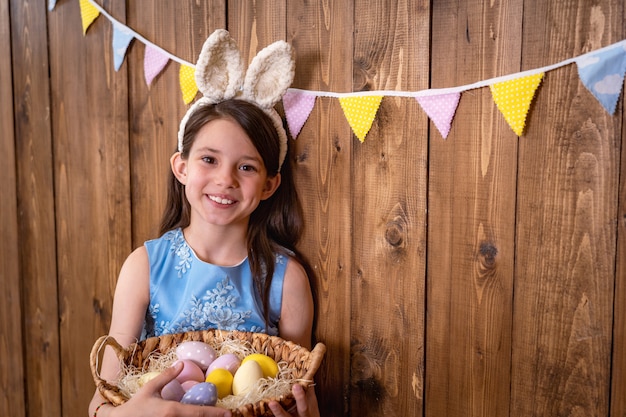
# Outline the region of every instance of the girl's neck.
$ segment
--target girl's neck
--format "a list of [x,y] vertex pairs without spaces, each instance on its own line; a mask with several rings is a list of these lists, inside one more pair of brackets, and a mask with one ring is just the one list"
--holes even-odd
[[187,243],[198,257],[200,259],[211,264],[223,266],[231,266],[240,263],[247,255],[247,228],[220,227],[211,225],[207,227],[195,227],[191,225],[183,229],[183,234]]

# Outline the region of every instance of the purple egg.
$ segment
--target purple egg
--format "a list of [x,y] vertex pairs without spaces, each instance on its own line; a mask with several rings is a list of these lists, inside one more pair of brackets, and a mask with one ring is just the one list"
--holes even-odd
[[181,400],[185,393],[183,386],[175,379],[174,379],[164,386],[161,391],[161,395],[163,399],[175,401],[181,401]]
[[218,397],[216,388],[214,384],[206,382],[202,382],[195,385],[190,388],[184,395],[180,402],[186,404],[200,405],[209,406],[214,406],[217,402]]

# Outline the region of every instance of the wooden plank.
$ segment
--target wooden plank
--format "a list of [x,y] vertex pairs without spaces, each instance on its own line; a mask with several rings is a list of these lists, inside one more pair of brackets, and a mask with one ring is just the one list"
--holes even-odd
[[[125,71],[114,72],[111,43],[113,26],[105,17],[98,18],[83,37],[78,3],[61,3],[49,14],[50,34],[50,74],[52,93],[55,182],[55,197],[57,221],[57,235],[61,353],[61,398],[56,398],[56,404],[63,404],[63,416],[84,415],[94,391],[94,385],[89,366],[88,357],[95,339],[108,332],[112,305],[112,295],[119,267],[130,251],[130,202],[127,75]],[[125,20],[124,2],[111,2],[106,4],[108,12],[121,21]]]
[[[429,174],[428,266],[426,380],[425,414],[448,416],[508,416],[515,217],[517,139],[498,111],[487,87],[463,93],[447,141],[431,124]],[[499,3],[442,1],[433,3],[432,26],[431,87],[436,88],[460,86],[520,70],[522,0]]]
[[4,240],[0,256],[0,289],[3,295],[3,301],[0,306],[0,320],[3,324],[0,333],[0,355],[3,359],[3,365],[0,374],[0,415],[10,415],[18,417],[25,417],[25,396],[26,388],[24,374],[24,362],[22,322],[23,318],[21,299],[20,252],[18,228],[18,207],[16,159],[14,121],[11,46],[11,30],[9,8],[9,2],[0,2],[0,103],[4,103],[0,108],[0,152],[3,156],[4,179],[0,184],[0,235]]
[[[622,121],[626,120],[626,106],[624,106],[623,94],[616,110],[616,115],[620,115],[621,106],[622,123],[621,142],[620,177],[619,198],[617,216],[617,257],[615,279],[615,292],[613,330],[613,343],[611,377],[611,392],[610,417],[626,417],[626,294],[626,139],[626,124]],[[625,38],[623,30],[621,38]]]
[[272,43],[278,40],[286,40],[286,1],[262,0],[251,2],[247,0],[235,0],[228,3],[228,30],[236,41],[240,49],[246,67],[260,50]]
[[[576,66],[572,65],[551,72],[547,75],[532,109],[526,135],[520,140],[519,159],[514,325],[511,392],[511,416],[550,415],[605,416],[609,413],[610,367],[615,270],[616,240],[615,214],[617,207],[621,121],[605,112],[579,80]],[[564,1],[536,2],[531,8],[525,5],[523,46],[524,69],[535,68],[563,60],[617,41],[617,33],[623,33],[623,2],[616,0],[603,0],[592,5],[588,2],[572,3]]]
[[54,215],[53,168],[50,156],[52,152],[52,141],[50,129],[51,117],[49,92],[46,17],[47,10],[44,4],[28,1],[11,1],[11,34],[13,65],[13,100],[15,113],[15,129],[17,165],[17,184],[19,207],[18,231],[20,246],[20,266],[23,312],[21,316],[23,329],[24,368],[27,385],[25,396],[28,401],[27,411],[29,416],[61,415],[60,383],[49,384],[45,381],[59,381],[60,364],[59,355],[58,314]]
[[[351,216],[352,192],[351,175],[352,135],[343,115],[338,100],[330,98],[317,98],[315,108],[295,141],[290,142],[292,163],[298,192],[305,211],[305,235],[299,249],[308,257],[316,274],[315,281],[317,323],[315,337],[326,344],[327,352],[316,379],[321,415],[328,416],[349,415],[350,389],[350,334],[349,327],[352,267],[351,248]],[[287,31],[289,40],[296,50],[296,76],[293,84],[295,88],[326,91],[350,91],[352,87],[352,64],[353,2],[344,1],[328,3],[288,0],[287,5]]]
[[[133,129],[130,136],[131,156],[132,210],[133,248],[142,245],[145,240],[157,237],[167,191],[166,181],[170,171],[169,160],[177,145],[177,134],[180,121],[186,111],[179,83],[180,63],[171,61],[148,88],[145,80],[143,68],[144,45],[136,41],[127,57],[129,77],[130,116]],[[128,24],[150,41],[182,59],[195,64],[205,39],[216,29],[225,27],[225,0],[196,2],[190,1],[165,2],[153,0],[128,2]]]
[[[423,405],[425,334],[426,199],[427,185],[428,121],[415,99],[388,96],[383,99],[372,128],[362,144],[353,136],[352,181],[352,250],[354,259],[351,306],[351,381],[350,414],[362,416],[421,416]],[[429,2],[356,0],[355,4],[354,67],[353,91],[384,90],[414,91],[428,88],[429,40],[430,17]]]

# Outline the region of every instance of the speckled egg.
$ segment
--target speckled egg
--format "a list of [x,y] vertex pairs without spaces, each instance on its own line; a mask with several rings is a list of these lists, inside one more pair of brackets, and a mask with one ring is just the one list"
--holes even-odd
[[217,356],[216,351],[209,345],[203,342],[197,341],[188,341],[182,343],[176,347],[176,354],[179,360],[190,360],[195,362],[204,372]]
[[218,399],[217,390],[214,384],[206,382],[202,382],[195,385],[188,390],[184,395],[180,402],[186,404],[201,405],[208,406],[212,406],[216,404]]

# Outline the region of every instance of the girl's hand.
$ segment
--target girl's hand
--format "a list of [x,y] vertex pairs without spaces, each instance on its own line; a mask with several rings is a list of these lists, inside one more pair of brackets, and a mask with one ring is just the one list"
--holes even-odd
[[[300,417],[319,417],[320,415],[314,387],[311,386],[305,390],[301,385],[295,384],[292,389],[292,392],[296,401],[297,412],[293,416]],[[273,401],[268,404],[269,407],[276,417],[292,417],[292,414],[290,414],[281,407],[278,402]]]
[[222,408],[184,404],[175,401],[171,401],[162,399],[160,392],[163,387],[177,376],[183,370],[182,362],[167,369],[144,385],[131,399],[122,405],[112,409],[112,416],[131,416],[135,417],[142,416],[152,417],[161,416],[194,417],[231,417],[231,411]]

